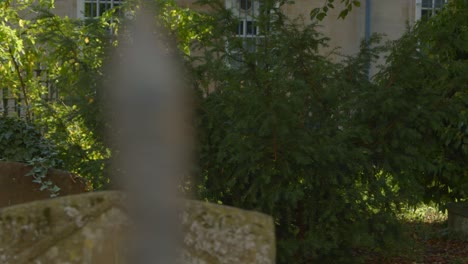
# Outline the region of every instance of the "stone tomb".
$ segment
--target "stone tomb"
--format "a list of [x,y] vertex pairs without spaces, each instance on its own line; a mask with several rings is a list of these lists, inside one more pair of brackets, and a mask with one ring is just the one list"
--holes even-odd
[[[67,196],[21,204],[0,209],[0,263],[19,264],[33,263],[38,264],[113,264],[124,263],[126,232],[131,228],[124,205],[125,195],[115,191],[106,191]],[[185,201],[182,216],[184,235],[181,263],[205,263],[209,264],[220,263],[275,263],[275,248],[274,225],[271,217],[260,213],[242,210],[236,208],[196,201]]]
[[459,202],[457,203],[451,203],[447,205],[448,213],[448,225],[450,230],[459,234],[461,234],[467,238],[468,238],[468,202]]

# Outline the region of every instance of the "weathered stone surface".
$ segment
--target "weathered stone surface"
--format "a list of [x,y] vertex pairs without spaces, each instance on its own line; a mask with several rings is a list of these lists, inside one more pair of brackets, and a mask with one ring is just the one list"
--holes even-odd
[[186,208],[183,216],[184,238],[184,242],[185,250],[182,257],[182,263],[205,263],[209,264],[214,263],[250,263],[267,264],[275,262],[275,247],[274,226],[271,217],[255,212],[242,210],[236,208],[194,201],[190,201],[186,203]]
[[[37,200],[46,199],[50,197],[50,193],[46,190],[42,191],[40,189],[40,184],[33,182],[32,176],[24,176],[33,168],[25,163],[0,161],[0,207],[9,206]],[[78,194],[86,191],[87,187],[86,181],[78,176],[77,176],[65,171],[53,169],[49,169],[48,173],[45,180],[50,180],[56,185],[61,188],[59,194],[62,195]]]
[[[82,195],[67,196],[53,199],[32,202],[0,209],[0,263],[41,263],[45,264],[66,263],[115,263],[109,257],[114,255],[107,252],[121,249],[109,242],[118,243],[123,234],[123,230],[128,222],[126,217],[121,208],[124,196],[116,192],[106,192],[104,193],[90,193]],[[106,258],[106,262],[99,262],[102,258]]]
[[[69,196],[17,205],[0,209],[0,263],[19,264],[25,263],[62,264],[99,264],[124,263],[125,251],[125,234],[131,226],[124,207],[125,195],[119,192],[96,192]],[[275,255],[274,228],[271,217],[255,212],[246,211],[230,207],[195,201],[187,201],[182,216],[183,228],[185,232],[183,252],[181,258],[181,263],[274,263]]]
[[468,202],[460,202],[458,203],[452,203],[447,205],[448,213],[448,222],[449,228],[453,231],[457,233],[462,234],[468,238]]

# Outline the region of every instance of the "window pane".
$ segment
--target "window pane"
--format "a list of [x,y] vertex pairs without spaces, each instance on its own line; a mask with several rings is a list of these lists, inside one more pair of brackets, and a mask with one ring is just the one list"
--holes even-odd
[[247,23],[246,27],[247,27],[246,29],[247,35],[256,35],[257,33],[257,28],[254,23],[253,21],[248,21],[245,23]]
[[249,10],[251,8],[252,4],[253,3],[249,0],[239,0],[240,2],[240,8],[243,10]]
[[85,17],[95,17],[97,16],[96,5],[95,3],[85,3],[85,7],[84,14]]
[[422,7],[430,8],[434,7],[432,5],[432,0],[423,0],[422,3]]
[[[95,17],[100,16],[106,11],[112,8],[113,7],[117,7],[119,6],[121,2],[120,1],[104,0],[86,0],[84,7],[84,16],[87,17]],[[97,11],[99,6],[99,12]]]
[[100,3],[99,6],[99,16],[102,16],[104,12],[108,10],[109,8],[110,10],[110,4],[106,3],[108,2],[102,2],[104,3]]
[[120,15],[121,13],[121,9],[119,8],[120,4],[119,2],[114,2],[114,5],[113,5],[116,10],[115,13]]
[[244,33],[244,21],[239,21],[237,28],[236,34],[239,35],[243,35]]
[[427,18],[431,17],[432,13],[432,12],[433,11],[429,10],[425,9],[427,10],[422,10],[422,14],[421,18]]
[[435,0],[435,7],[437,8],[441,8],[443,5],[445,1],[443,0]]

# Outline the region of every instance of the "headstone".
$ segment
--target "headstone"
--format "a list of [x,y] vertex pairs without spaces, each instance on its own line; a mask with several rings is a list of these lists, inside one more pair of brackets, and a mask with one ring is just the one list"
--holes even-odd
[[[31,263],[44,264],[110,264],[123,263],[127,256],[127,232],[133,230],[125,206],[126,196],[121,192],[107,191],[68,196],[22,204],[0,209],[0,264],[27,264]],[[184,201],[181,218],[184,232],[183,249],[178,263],[196,264],[200,263],[213,264],[218,263],[222,264],[255,263],[263,264],[275,263],[275,248],[274,225],[271,217],[260,213],[198,201]]]
[[460,202],[456,203],[451,203],[447,205],[448,213],[448,223],[449,229],[456,233],[464,235],[468,240],[468,202]]
[[[33,167],[26,164],[17,162],[0,161],[0,208],[7,206],[49,198],[51,194],[48,190],[40,190],[41,185],[33,182],[33,176],[25,176]],[[47,174],[45,180],[49,180],[60,188],[59,195],[64,195],[77,194],[86,192],[87,188],[86,180],[69,172],[50,168]]]

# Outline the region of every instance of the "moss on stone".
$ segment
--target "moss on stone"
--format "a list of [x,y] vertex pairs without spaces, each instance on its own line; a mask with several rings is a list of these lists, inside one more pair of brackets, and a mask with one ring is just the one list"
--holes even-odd
[[[129,220],[124,207],[125,195],[119,192],[96,192],[27,203],[0,209],[0,263],[46,263],[50,264],[61,263],[77,264],[96,263],[122,263],[126,253],[125,236],[129,226]],[[274,263],[275,256],[274,227],[271,217],[255,212],[241,210],[236,208],[195,201],[186,201],[182,215],[182,224],[184,232],[184,248],[179,262],[187,263]]]

